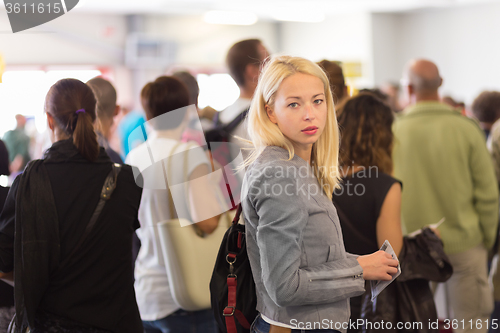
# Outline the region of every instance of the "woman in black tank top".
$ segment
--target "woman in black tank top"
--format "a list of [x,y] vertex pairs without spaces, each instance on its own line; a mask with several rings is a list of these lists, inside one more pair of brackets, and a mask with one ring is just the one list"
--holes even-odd
[[[348,101],[338,119],[341,133],[340,155],[342,171],[342,178],[341,187],[334,191],[332,199],[337,209],[341,225],[346,251],[355,254],[364,255],[378,250],[387,238],[398,256],[403,242],[400,213],[401,203],[401,182],[391,176],[393,170],[392,153],[393,140],[392,125],[394,117],[390,108],[374,95],[367,93],[363,93]],[[361,296],[351,299],[351,321],[355,321],[360,318],[361,306]],[[356,332],[358,330],[348,330],[348,333]]]

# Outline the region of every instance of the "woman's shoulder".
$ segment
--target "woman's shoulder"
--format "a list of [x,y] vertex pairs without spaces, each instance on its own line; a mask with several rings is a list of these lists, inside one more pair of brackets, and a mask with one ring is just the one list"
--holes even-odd
[[390,188],[393,184],[398,183],[402,186],[402,182],[396,178],[388,174],[383,172],[379,172],[378,175],[378,179],[380,182],[380,183],[385,185],[389,187]]
[[397,179],[386,173],[379,171],[377,167],[370,168],[365,168],[349,176],[342,178],[345,180],[349,180],[352,182],[368,183],[372,183],[376,185],[381,185],[386,184],[391,185],[397,182],[401,184],[401,181]]
[[273,188],[274,194],[280,193],[284,196],[294,197],[297,204],[301,201],[297,198],[303,196],[308,196],[307,190],[311,189],[311,185],[318,186],[317,181],[310,166],[307,162],[296,156],[289,160],[288,150],[278,147],[272,146],[268,146],[250,166],[246,171],[243,186],[243,193],[248,194],[250,199],[260,197],[264,198],[269,197],[269,190]]
[[194,156],[194,157],[198,157],[200,159],[204,162],[208,161],[208,158],[203,147],[201,146],[196,142],[192,141],[187,141],[189,142],[183,142],[180,147],[178,151],[189,151],[190,155],[189,157]]
[[[349,176],[343,177],[340,184],[340,188],[335,190],[334,193],[335,197],[343,197],[355,200],[361,199],[371,201],[369,200],[383,201],[391,187],[396,183],[402,184],[399,180],[386,173],[381,172],[377,170],[368,171],[368,169],[357,172]],[[350,191],[356,191],[357,193],[361,193],[364,195],[358,196],[349,195]]]
[[10,187],[4,187],[0,185],[0,211],[1,211],[3,207],[6,200],[7,196],[9,192]]
[[122,164],[120,172],[118,176],[118,180],[127,187],[127,190],[136,192],[140,194],[142,193],[142,187],[140,186],[141,180],[139,179],[141,176],[140,172],[137,170],[134,173],[134,168],[136,168],[132,166],[127,164]]
[[125,174],[127,178],[132,177],[133,179],[133,168],[132,166],[127,164],[124,164],[120,166],[121,168],[120,173],[121,173]]
[[401,181],[399,179],[395,178],[389,174],[384,172],[378,172],[374,175],[376,175],[376,178],[380,179],[380,181],[388,183],[401,183]]
[[296,155],[290,158],[288,150],[275,146],[267,146],[258,157],[246,170],[245,177],[254,180],[260,180],[264,179],[268,182],[286,182],[291,181],[300,183],[305,182],[316,181],[310,164]]
[[301,167],[301,166],[308,167],[307,163],[298,157],[294,155],[290,160],[289,151],[281,147],[275,146],[267,146],[258,157],[250,166],[247,170],[257,171],[261,171],[266,169],[279,168],[289,168],[293,169]]

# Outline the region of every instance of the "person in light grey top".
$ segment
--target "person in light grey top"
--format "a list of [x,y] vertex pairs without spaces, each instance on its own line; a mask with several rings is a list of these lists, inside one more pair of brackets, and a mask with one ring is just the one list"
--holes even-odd
[[301,332],[302,328],[310,332],[345,332],[349,321],[349,298],[364,293],[364,280],[390,280],[397,271],[397,262],[387,253],[379,251],[367,256],[356,256],[345,252],[338,216],[331,200],[332,193],[339,180],[338,157],[338,130],[332,97],[327,78],[321,68],[309,60],[285,56],[271,58],[263,70],[248,115],[248,130],[254,149],[244,163],[246,170],[242,192],[242,205],[247,234],[247,249],[256,286],[258,316],[252,325],[251,333],[267,333],[276,325],[280,331]]

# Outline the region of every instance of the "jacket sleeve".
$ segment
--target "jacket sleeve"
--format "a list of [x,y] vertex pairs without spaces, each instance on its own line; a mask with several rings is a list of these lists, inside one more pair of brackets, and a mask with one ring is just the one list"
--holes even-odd
[[[307,201],[301,196],[296,179],[285,177],[275,177],[269,178],[264,175],[260,177],[253,182],[250,200],[259,218],[256,235],[256,239],[260,256],[263,282],[269,296],[279,306],[295,306],[299,305],[333,303],[343,299],[359,295],[364,292],[364,280],[362,276],[362,269],[354,256],[349,256],[345,259],[327,262],[323,264],[311,267],[300,267],[302,232],[308,221],[308,212]],[[268,175],[273,173],[268,171]]]
[[473,202],[479,217],[479,221],[483,236],[483,243],[488,250],[493,246],[496,239],[498,224],[498,206],[499,202],[498,185],[494,171],[493,164],[482,135],[477,129],[473,138],[473,143],[470,152],[470,163],[473,186]]
[[346,251],[347,258],[352,258],[357,260],[357,258],[361,255],[348,253]]
[[17,177],[9,191],[7,198],[0,216],[0,271],[6,273],[13,271],[14,267],[14,247],[15,225],[15,200],[19,181],[19,177]]

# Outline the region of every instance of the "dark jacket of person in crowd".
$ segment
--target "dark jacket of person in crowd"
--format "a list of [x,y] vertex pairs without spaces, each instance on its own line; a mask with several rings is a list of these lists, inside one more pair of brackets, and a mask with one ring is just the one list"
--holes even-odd
[[[14,304],[14,288],[3,281],[0,281],[0,331],[6,331],[9,323],[12,317],[13,310]],[[9,157],[7,149],[3,141],[0,139],[0,176],[10,176],[9,165]],[[0,185],[0,213],[3,207],[9,191],[9,187],[5,187]]]
[[[0,271],[6,273],[15,271],[16,324],[18,332],[29,325],[32,333],[53,331],[62,332],[123,332],[138,333],[143,331],[133,289],[132,254],[132,234],[139,225],[137,216],[142,190],[135,184],[131,166],[123,166],[116,179],[116,189],[106,202],[95,224],[82,244],[72,253],[85,231],[99,201],[104,182],[112,168],[112,163],[103,148],[99,148],[93,128],[96,101],[90,88],[78,80],[64,79],[52,86],[47,96],[45,108],[54,143],[42,160],[35,160],[28,165],[24,173],[16,178],[8,195],[4,209],[0,217]],[[2,273],[0,277],[9,277]]]

